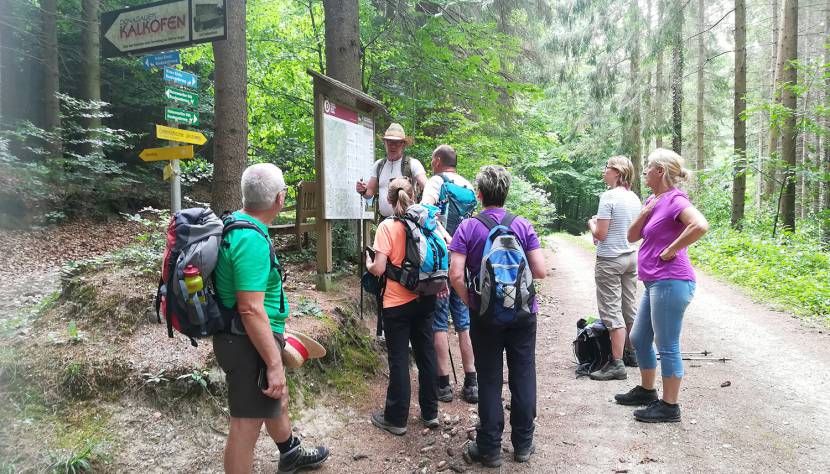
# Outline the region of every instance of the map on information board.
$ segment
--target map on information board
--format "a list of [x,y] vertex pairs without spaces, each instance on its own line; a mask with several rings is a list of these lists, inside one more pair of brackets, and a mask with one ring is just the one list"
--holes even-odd
[[325,178],[325,194],[324,213],[325,219],[333,220],[340,219],[361,219],[361,212],[364,219],[372,219],[361,207],[361,198],[355,191],[355,183],[361,179],[368,181],[374,161],[374,125],[371,116],[356,111],[324,97],[323,106],[323,170]]

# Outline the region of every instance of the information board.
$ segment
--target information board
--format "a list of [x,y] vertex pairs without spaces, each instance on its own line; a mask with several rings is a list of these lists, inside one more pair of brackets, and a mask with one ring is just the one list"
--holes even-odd
[[322,157],[325,180],[325,194],[324,213],[325,219],[333,220],[340,219],[372,219],[371,215],[361,208],[361,198],[355,191],[355,183],[361,179],[368,182],[374,160],[374,124],[371,116],[364,114],[325,98],[323,102],[323,153]]

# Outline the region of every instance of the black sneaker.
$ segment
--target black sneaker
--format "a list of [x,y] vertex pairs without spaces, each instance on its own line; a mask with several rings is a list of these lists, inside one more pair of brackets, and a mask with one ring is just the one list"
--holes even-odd
[[532,454],[535,453],[535,445],[531,444],[528,448],[524,449],[514,450],[514,460],[519,463],[528,462]]
[[487,455],[481,454],[475,441],[471,441],[467,445],[462,454],[464,459],[468,464],[472,464],[476,462],[480,462],[485,467],[493,468],[500,467],[502,463],[502,459],[500,450],[493,454]]
[[605,364],[600,370],[590,373],[589,376],[592,380],[604,381],[615,380],[623,380],[627,379],[627,374],[622,360],[618,359],[614,359]]
[[622,359],[625,366],[630,367],[638,367],[638,364],[636,356],[636,351],[633,349],[629,349],[625,348]]
[[406,426],[402,427],[394,426],[386,421],[383,413],[378,412],[372,414],[371,419],[372,424],[390,433],[400,436],[406,434],[407,430]]
[[452,402],[453,398],[453,392],[451,386],[447,384],[447,386],[438,388],[438,400],[442,402]]
[[328,448],[322,446],[318,446],[313,448],[307,448],[299,445],[289,451],[281,454],[278,469],[278,474],[292,474],[299,470],[310,469],[315,469],[321,466],[327,459],[330,453]]
[[646,405],[657,400],[657,393],[656,389],[648,390],[639,385],[637,385],[625,394],[618,394],[614,396],[615,399],[618,404],[630,406]]
[[421,420],[424,426],[431,429],[438,428],[440,425],[439,419],[437,417],[432,419],[426,419],[423,417],[421,417]]
[[636,420],[649,423],[674,422],[681,422],[681,417],[680,406],[677,404],[669,404],[660,399],[648,405],[646,408],[635,410],[633,414]]
[[465,401],[469,403],[474,404],[478,403],[479,398],[478,393],[478,385],[472,385],[468,386],[464,385],[462,392],[462,397]]

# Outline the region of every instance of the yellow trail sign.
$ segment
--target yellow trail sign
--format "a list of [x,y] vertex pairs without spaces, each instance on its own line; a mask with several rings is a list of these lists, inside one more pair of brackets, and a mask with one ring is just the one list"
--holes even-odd
[[187,146],[179,146],[144,149],[138,156],[144,161],[157,161],[193,158],[194,153],[192,144]]
[[156,124],[156,135],[159,139],[182,142],[195,144],[196,145],[203,145],[207,140],[205,136],[198,132],[180,129],[160,125]]

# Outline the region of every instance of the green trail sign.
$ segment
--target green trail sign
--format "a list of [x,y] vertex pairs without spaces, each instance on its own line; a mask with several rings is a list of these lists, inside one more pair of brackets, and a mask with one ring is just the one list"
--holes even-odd
[[198,108],[199,102],[198,94],[167,86],[164,93],[166,100],[188,105],[195,108]]
[[187,125],[199,125],[198,113],[187,110],[169,107],[165,107],[165,120],[179,123]]

